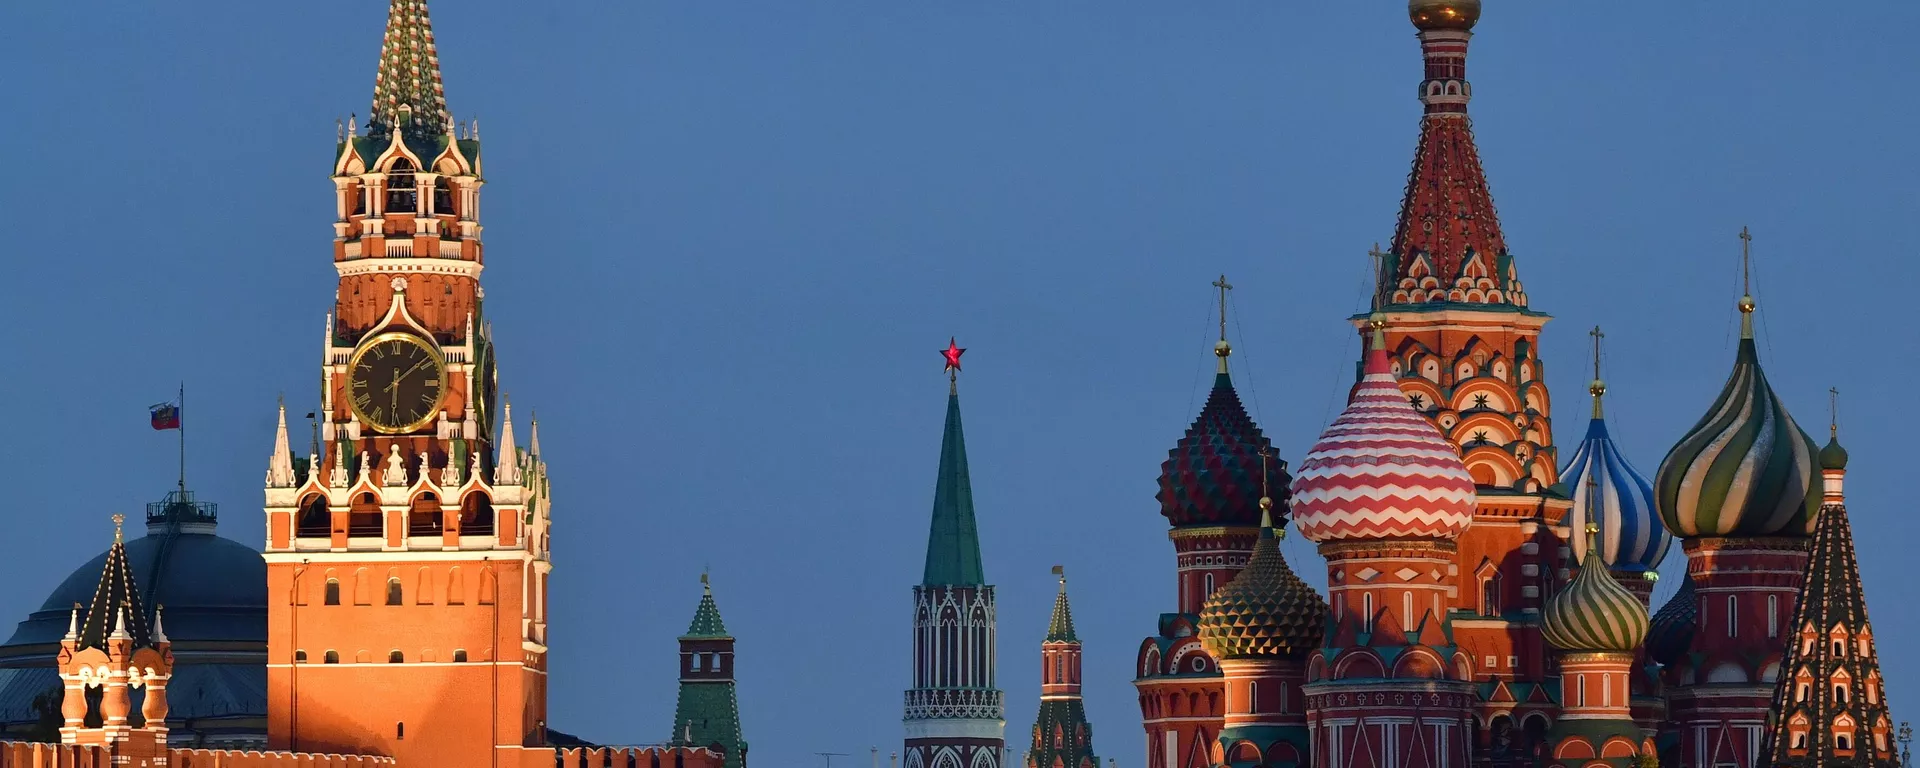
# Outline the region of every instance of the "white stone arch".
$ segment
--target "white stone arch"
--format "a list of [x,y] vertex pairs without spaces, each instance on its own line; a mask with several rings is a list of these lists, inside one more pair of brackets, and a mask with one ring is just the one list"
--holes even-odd
[[935,753],[932,764],[932,768],[963,768],[961,761],[956,751],[951,747],[941,747]]
[[969,768],[997,768],[997,762],[995,754],[997,750],[992,748],[982,748],[975,751]]
[[906,768],[923,768],[924,763],[921,751],[917,749],[911,749],[907,751]]

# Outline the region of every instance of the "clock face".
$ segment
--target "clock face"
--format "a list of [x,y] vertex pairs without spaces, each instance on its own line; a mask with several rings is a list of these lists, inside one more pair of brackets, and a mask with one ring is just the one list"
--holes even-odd
[[353,411],[362,422],[381,432],[394,433],[412,432],[432,423],[439,412],[444,393],[444,368],[440,355],[426,341],[406,333],[387,333],[375,337],[357,351],[351,361],[349,375],[349,399]]

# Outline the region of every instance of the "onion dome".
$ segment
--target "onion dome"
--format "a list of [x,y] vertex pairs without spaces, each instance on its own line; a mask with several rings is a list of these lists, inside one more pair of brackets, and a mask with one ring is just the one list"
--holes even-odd
[[1416,27],[1423,30],[1434,29],[1447,29],[1470,30],[1477,22],[1481,13],[1481,0],[1409,0],[1408,15]]
[[1693,578],[1689,575],[1683,577],[1683,584],[1668,601],[1652,618],[1645,645],[1651,659],[1663,665],[1670,665],[1682,658],[1690,649],[1697,623],[1697,606]]
[[1742,334],[1732,374],[1711,409],[1669,452],[1656,474],[1656,505],[1669,530],[1682,537],[1748,537],[1808,535],[1820,501],[1814,478],[1815,443],[1797,425],[1769,384],[1758,362],[1752,331],[1753,299],[1742,297]]
[[1845,470],[1848,460],[1848,452],[1838,443],[1836,434],[1828,444],[1819,451],[1818,458],[1820,468],[1826,470]]
[[[1639,648],[1649,631],[1649,618],[1645,608],[1636,597],[1616,581],[1599,555],[1597,542],[1590,541],[1578,575],[1549,601],[1543,613],[1541,628],[1544,639],[1560,650],[1571,652],[1606,652],[1629,653]],[[1587,528],[1589,540],[1597,538],[1598,525],[1589,524]]]
[[1217,659],[1250,658],[1301,658],[1321,646],[1328,612],[1324,598],[1291,570],[1280,550],[1271,515],[1272,500],[1263,498],[1261,530],[1246,568],[1208,599],[1199,618],[1198,634],[1209,653]]
[[1244,410],[1225,367],[1231,349],[1223,338],[1214,349],[1220,361],[1213,388],[1196,420],[1169,453],[1158,480],[1161,512],[1173,526],[1256,526],[1260,519],[1259,500],[1265,487],[1285,489],[1290,479],[1282,462],[1263,462],[1262,455],[1272,455],[1271,443]]
[[1372,347],[1367,356],[1364,373],[1346,408],[1305,457],[1293,485],[1292,516],[1302,535],[1314,542],[1360,539],[1455,538],[1470,525],[1476,502],[1474,483],[1455,449],[1426,418],[1417,413],[1395,383],[1384,347],[1383,324],[1376,320]]
[[[1589,388],[1593,396],[1593,416],[1584,438],[1560,476],[1573,492],[1573,513],[1568,521],[1573,530],[1584,530],[1589,521],[1599,524],[1598,540],[1603,561],[1612,569],[1633,572],[1653,571],[1661,563],[1673,538],[1661,521],[1654,506],[1652,485],[1645,476],[1628,463],[1610,437],[1602,412],[1602,398],[1606,390],[1605,383],[1596,377]],[[1574,542],[1574,558],[1585,560],[1586,540],[1577,536]],[[1590,488],[1588,479],[1596,482]]]

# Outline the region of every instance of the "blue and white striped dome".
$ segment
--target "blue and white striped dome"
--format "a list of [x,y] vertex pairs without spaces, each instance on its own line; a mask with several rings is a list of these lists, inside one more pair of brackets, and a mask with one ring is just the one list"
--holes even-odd
[[[1595,414],[1585,436],[1560,474],[1573,496],[1573,507],[1568,517],[1569,528],[1576,532],[1585,530],[1591,508],[1596,512],[1602,560],[1612,569],[1622,571],[1653,571],[1662,561],[1673,539],[1657,512],[1651,482],[1627,462],[1610,437],[1600,412],[1596,396]],[[1577,534],[1571,537],[1576,559],[1584,559],[1587,547],[1586,537]],[[1598,498],[1589,500],[1589,477],[1594,479]],[[1594,389],[1605,391],[1597,381]]]

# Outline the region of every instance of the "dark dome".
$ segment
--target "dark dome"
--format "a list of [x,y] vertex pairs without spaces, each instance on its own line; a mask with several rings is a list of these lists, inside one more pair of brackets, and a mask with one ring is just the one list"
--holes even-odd
[[1697,607],[1694,583],[1690,574],[1683,574],[1681,587],[1652,618],[1649,631],[1645,639],[1645,646],[1651,659],[1663,665],[1670,665],[1682,660],[1690,650],[1697,623]]
[[1263,496],[1261,451],[1268,452],[1266,486],[1278,509],[1286,510],[1291,480],[1282,461],[1271,452],[1271,444],[1245,411],[1226,373],[1220,373],[1201,412],[1163,464],[1157,496],[1162,513],[1173,526],[1234,526],[1251,528],[1260,524],[1259,499]]
[[[260,553],[244,545],[206,532],[183,532],[170,539],[163,530],[126,542],[126,550],[146,606],[164,605],[164,629],[176,646],[199,642],[266,642],[266,565]],[[66,631],[73,604],[90,604],[108,557],[105,550],[72,572],[46,599],[40,609],[21,622],[4,647],[58,643]]]

